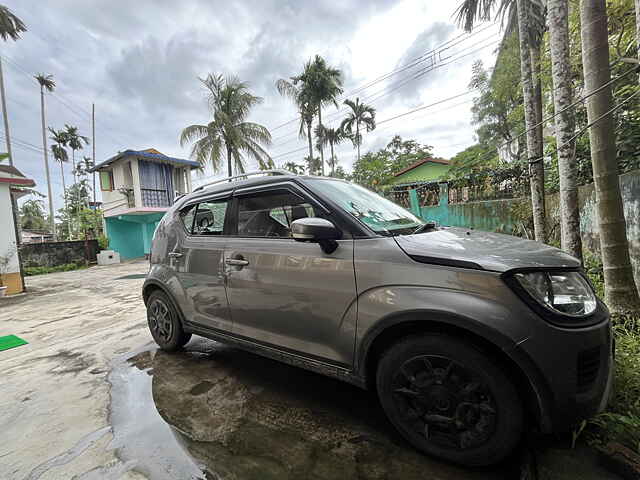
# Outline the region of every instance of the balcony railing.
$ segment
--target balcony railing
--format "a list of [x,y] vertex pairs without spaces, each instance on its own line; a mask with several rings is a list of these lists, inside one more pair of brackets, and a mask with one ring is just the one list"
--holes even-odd
[[170,196],[168,195],[167,190],[162,190],[141,188],[142,201],[143,207],[167,207],[171,206]]

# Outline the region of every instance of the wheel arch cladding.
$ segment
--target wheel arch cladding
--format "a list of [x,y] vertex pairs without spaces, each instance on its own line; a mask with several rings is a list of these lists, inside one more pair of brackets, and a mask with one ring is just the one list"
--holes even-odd
[[536,425],[544,431],[549,429],[550,422],[546,399],[548,394],[545,387],[537,384],[534,388],[533,381],[518,363],[500,347],[486,336],[442,319],[433,320],[434,313],[418,315],[413,312],[409,314],[400,314],[389,319],[385,319],[385,326],[363,342],[364,347],[359,355],[358,369],[368,388],[375,391],[377,365],[381,357],[388,348],[401,339],[411,335],[428,334],[447,335],[455,338],[464,340],[481,351],[505,370],[507,375],[514,384],[522,400],[525,411],[532,415]]

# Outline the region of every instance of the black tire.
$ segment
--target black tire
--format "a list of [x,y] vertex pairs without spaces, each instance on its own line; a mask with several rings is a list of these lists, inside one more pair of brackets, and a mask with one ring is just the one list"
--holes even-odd
[[155,341],[162,350],[169,351],[174,351],[179,349],[185,345],[191,338],[191,333],[184,332],[179,316],[173,304],[164,292],[156,289],[149,297],[147,303],[147,317],[149,329]]
[[424,334],[404,338],[390,347],[380,359],[376,374],[378,396],[388,418],[402,435],[416,448],[428,454],[465,466],[484,466],[494,464],[505,458],[519,443],[523,429],[523,406],[515,387],[498,365],[470,343],[444,335]]

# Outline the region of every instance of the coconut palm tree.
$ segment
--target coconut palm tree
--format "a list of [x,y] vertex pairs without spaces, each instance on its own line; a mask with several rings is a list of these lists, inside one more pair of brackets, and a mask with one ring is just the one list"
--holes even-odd
[[248,84],[234,76],[224,77],[220,75],[209,74],[205,79],[199,78],[208,91],[208,104],[213,120],[205,125],[196,124],[186,127],[182,132],[180,138],[181,146],[193,142],[191,157],[197,160],[202,167],[209,163],[215,172],[220,171],[223,160],[222,154],[226,150],[228,176],[232,177],[232,167],[235,166],[237,172],[244,173],[245,169],[243,153],[256,161],[260,169],[274,168],[273,161],[262,146],[271,144],[271,135],[267,128],[260,124],[245,121],[252,108],[263,101],[262,97],[255,96],[248,89]]
[[[63,190],[64,208],[67,215],[66,188],[64,170],[64,164],[69,161],[66,149],[68,139],[66,130],[55,130],[50,126],[48,129],[51,134],[50,139],[54,142],[51,146],[51,150],[55,161],[59,162],[61,171],[62,186]],[[67,224],[69,239],[71,236],[71,226],[69,221]]]
[[52,93],[55,87],[55,82],[52,75],[47,75],[43,73],[40,73],[34,76],[40,86],[41,114],[42,138],[43,144],[44,162],[47,185],[48,193],[49,215],[49,220],[51,224],[51,232],[55,237],[55,226],[53,200],[52,190],[48,160],[48,153],[46,132],[45,107],[44,95],[45,91]]
[[348,138],[340,128],[328,128],[320,124],[316,128],[316,138],[318,139],[318,143],[320,147],[329,145],[331,154],[329,161],[331,168],[331,176],[333,176],[335,172],[335,167],[337,163],[337,160],[334,154],[334,147]]
[[[5,41],[10,39],[16,41],[20,38],[20,34],[27,31],[25,24],[4,5],[0,5],[0,37]],[[11,150],[10,135],[4,85],[4,82],[1,57],[0,59],[0,94],[2,106],[7,150],[10,165],[13,165],[13,159]]]
[[531,178],[531,195],[535,234],[536,240],[544,242],[546,239],[545,224],[544,181],[542,116],[542,100],[540,74],[540,50],[545,24],[544,14],[546,9],[542,0],[463,0],[456,12],[457,21],[468,31],[472,31],[475,22],[492,20],[492,13],[496,12],[494,18],[501,18],[505,27],[507,36],[517,30],[519,37],[521,73],[521,81],[523,91],[528,162]]
[[276,87],[278,91],[282,96],[290,98],[296,104],[300,118],[300,122],[298,134],[300,138],[308,138],[309,158],[313,158],[312,129],[312,124],[315,113],[315,106],[309,96],[307,91],[304,90],[303,85],[296,85],[295,82],[296,77],[291,77],[291,80],[283,79],[279,79],[276,83]]
[[[300,83],[300,87],[314,106],[318,117],[318,125],[322,128],[322,107],[332,104],[337,108],[338,107],[337,98],[343,92],[342,83],[342,74],[339,69],[329,66],[321,56],[316,55],[313,60],[308,61],[305,65],[302,74],[292,78],[294,85]],[[324,155],[322,142],[316,142],[319,146],[321,162],[321,174],[324,175]]]
[[613,97],[610,83],[611,79],[606,6],[605,0],[582,0],[580,4],[580,13],[583,69],[585,92],[594,92],[587,99],[587,117],[590,125],[589,132],[591,157],[596,198],[596,207],[605,284],[605,300],[610,310],[616,313],[636,313],[640,311],[640,300],[634,280],[626,231],[626,224],[618,176],[616,157],[615,128],[614,117],[610,114],[613,109]]
[[354,146],[357,147],[357,160],[360,161],[360,147],[362,142],[361,125],[365,128],[367,132],[374,130],[376,126],[375,119],[375,108],[360,101],[357,97],[355,102],[348,99],[343,102],[348,106],[351,110],[341,124],[340,129],[351,139]]

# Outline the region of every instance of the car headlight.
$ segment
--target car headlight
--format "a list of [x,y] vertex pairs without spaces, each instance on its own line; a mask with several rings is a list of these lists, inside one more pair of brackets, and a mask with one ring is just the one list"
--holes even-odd
[[535,271],[537,272],[516,273],[514,277],[523,289],[535,300],[555,314],[572,317],[585,317],[595,312],[597,305],[597,300],[592,288],[583,275],[576,271],[554,272]]

